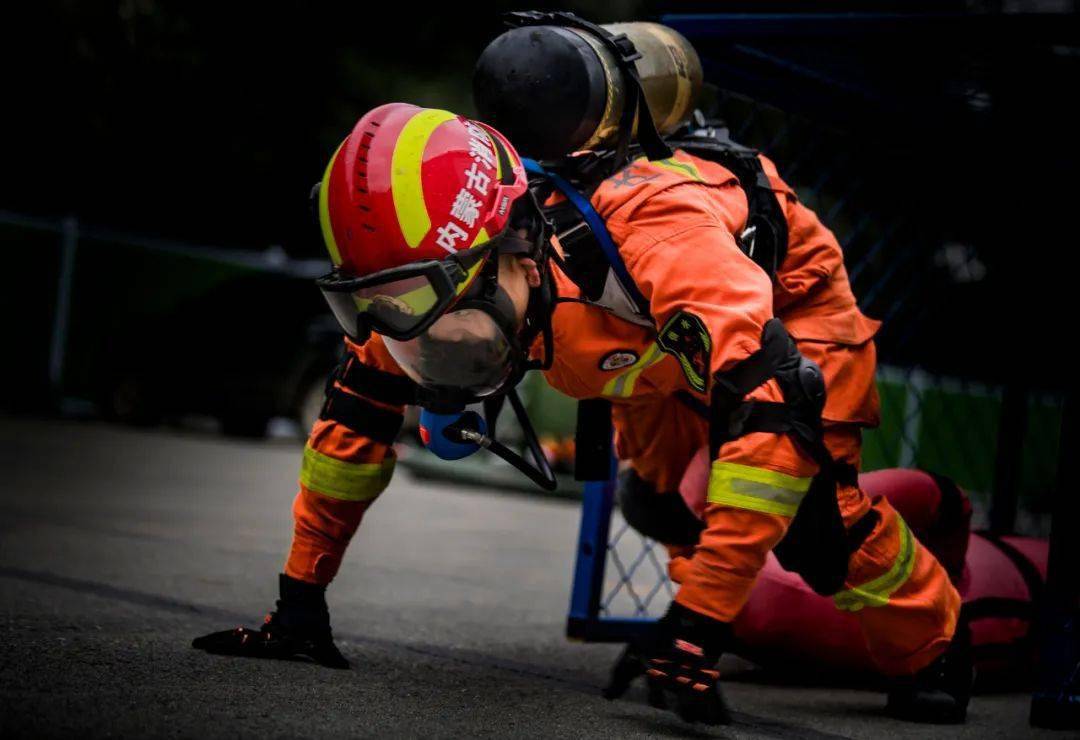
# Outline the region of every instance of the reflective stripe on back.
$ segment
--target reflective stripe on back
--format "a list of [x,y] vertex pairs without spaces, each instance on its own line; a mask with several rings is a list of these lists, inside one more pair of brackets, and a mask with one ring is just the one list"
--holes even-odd
[[693,164],[679,160],[674,157],[662,160],[656,160],[648,163],[691,179],[697,182],[704,182],[704,178]]

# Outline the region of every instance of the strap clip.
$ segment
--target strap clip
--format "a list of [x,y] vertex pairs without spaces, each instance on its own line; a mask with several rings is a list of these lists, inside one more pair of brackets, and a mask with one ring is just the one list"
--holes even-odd
[[609,39],[613,46],[619,51],[620,61],[625,64],[630,64],[642,58],[643,54],[636,49],[636,47],[626,34],[622,33],[621,34],[610,36]]

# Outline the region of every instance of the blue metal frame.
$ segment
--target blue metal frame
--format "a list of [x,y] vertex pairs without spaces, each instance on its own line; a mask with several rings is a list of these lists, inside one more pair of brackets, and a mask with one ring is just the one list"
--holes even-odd
[[616,463],[612,458],[608,479],[585,482],[581,520],[566,631],[567,638],[588,642],[627,642],[642,634],[655,620],[649,618],[611,617],[602,615],[601,605],[610,536],[610,524],[614,503]]

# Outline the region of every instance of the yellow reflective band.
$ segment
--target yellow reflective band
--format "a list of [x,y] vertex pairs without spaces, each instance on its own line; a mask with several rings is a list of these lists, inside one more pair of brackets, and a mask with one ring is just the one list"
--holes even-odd
[[837,609],[855,612],[866,606],[877,607],[888,605],[891,595],[899,589],[908,579],[913,571],[917,553],[914,537],[904,521],[899,518],[901,543],[899,552],[890,569],[883,575],[866,583],[834,595],[834,603]]
[[443,110],[425,109],[414,115],[404,126],[396,143],[391,162],[391,185],[393,200],[400,229],[408,245],[413,249],[418,246],[430,230],[431,224],[425,201],[421,173],[424,152],[431,135],[442,124],[457,117],[453,114]]
[[336,242],[331,225],[328,206],[329,182],[332,168],[344,143],[343,141],[335,151],[327,166],[319,189],[318,202],[318,211],[320,226],[324,242],[330,255],[332,263],[336,266],[340,265],[342,261],[339,248]]
[[390,482],[396,460],[391,451],[382,463],[349,463],[324,455],[309,445],[305,447],[299,481],[303,485],[310,490],[335,499],[350,501],[369,501],[378,496]]
[[714,461],[711,468],[707,497],[708,502],[738,508],[790,517],[794,516],[811,483],[811,477],[800,478],[761,468],[726,462]]
[[626,398],[632,395],[638,378],[645,370],[667,357],[656,343],[653,343],[639,359],[622,373],[607,382],[602,391],[602,395],[610,397],[617,397]]
[[698,182],[703,182],[704,179],[693,164],[681,161],[672,157],[667,159],[655,161],[651,163],[681,175],[688,176]]

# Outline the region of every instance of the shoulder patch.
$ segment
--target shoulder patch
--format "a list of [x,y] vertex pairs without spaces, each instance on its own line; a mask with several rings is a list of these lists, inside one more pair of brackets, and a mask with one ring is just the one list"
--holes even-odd
[[621,369],[632,365],[637,362],[639,358],[637,354],[630,350],[615,350],[605,355],[600,361],[599,368],[604,371],[611,371]]
[[670,319],[659,332],[657,343],[662,351],[674,356],[678,359],[689,384],[695,390],[701,393],[705,393],[712,344],[710,334],[700,318],[688,311],[681,311]]

